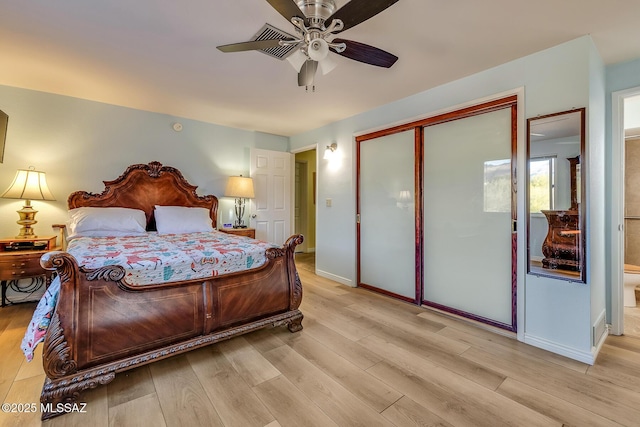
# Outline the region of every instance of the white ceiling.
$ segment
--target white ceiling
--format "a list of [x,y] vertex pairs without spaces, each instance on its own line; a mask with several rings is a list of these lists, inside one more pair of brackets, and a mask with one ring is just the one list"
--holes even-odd
[[[297,86],[297,74],[287,61],[280,61],[258,52],[222,53],[215,46],[249,40],[267,22],[291,34],[294,28],[264,0],[110,0],[98,1],[76,0],[0,0],[0,84],[49,92],[236,127],[282,135],[292,135],[321,126],[587,34],[591,35],[605,62],[610,64],[640,57],[640,0],[402,0],[375,17],[342,33],[341,37],[375,46],[397,55],[401,59],[390,69],[374,67],[332,54],[339,66],[327,76],[317,75],[315,93],[307,93]],[[339,7],[347,0],[337,0]]]

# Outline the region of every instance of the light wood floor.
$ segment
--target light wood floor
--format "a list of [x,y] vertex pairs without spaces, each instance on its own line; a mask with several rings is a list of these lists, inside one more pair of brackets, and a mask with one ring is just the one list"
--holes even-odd
[[[317,276],[301,266],[300,272],[305,292],[301,309],[305,315],[303,331],[291,335],[285,327],[260,331],[117,375],[112,383],[87,392],[80,400],[87,403],[86,414],[71,413],[43,423],[49,426],[290,426],[562,426],[640,426],[640,337],[609,337],[595,366],[589,366],[531,347],[506,336],[359,289],[352,289]],[[0,395],[4,403],[37,403],[44,378],[39,358],[27,365],[18,347],[34,305],[29,304],[0,309]],[[39,414],[0,413],[0,425],[40,425]]]

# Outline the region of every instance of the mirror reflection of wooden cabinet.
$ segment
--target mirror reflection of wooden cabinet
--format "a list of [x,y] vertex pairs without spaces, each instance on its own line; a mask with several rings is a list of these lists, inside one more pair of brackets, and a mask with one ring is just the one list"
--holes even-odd
[[[584,185],[584,167],[581,163],[585,148],[585,114],[586,110],[584,108],[527,119],[527,145],[528,187],[527,207],[529,212],[527,227],[528,253],[528,273],[538,275],[586,283],[585,247],[586,243]],[[544,185],[548,186],[548,196],[545,200],[545,205],[541,204],[539,194],[543,193]],[[549,164],[547,169],[532,167],[534,160],[538,164]],[[539,196],[532,200],[534,194]],[[541,171],[547,174],[544,178]]]
[[548,232],[546,237],[542,246],[542,250],[544,257],[542,260],[542,267],[548,269],[558,269],[570,271],[580,271],[580,247],[579,243],[580,239],[579,214],[578,210],[556,211],[545,210],[541,212],[546,216],[548,224]]

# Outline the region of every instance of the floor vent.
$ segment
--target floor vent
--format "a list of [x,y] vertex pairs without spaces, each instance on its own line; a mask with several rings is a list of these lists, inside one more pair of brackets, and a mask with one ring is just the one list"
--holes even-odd
[[[297,38],[279,29],[274,27],[269,24],[265,24],[257,33],[253,38],[252,41],[270,40],[291,39]],[[287,46],[282,46],[273,48],[258,50],[261,52],[273,57],[281,60],[284,59],[290,55],[296,47],[296,45],[289,45]]]

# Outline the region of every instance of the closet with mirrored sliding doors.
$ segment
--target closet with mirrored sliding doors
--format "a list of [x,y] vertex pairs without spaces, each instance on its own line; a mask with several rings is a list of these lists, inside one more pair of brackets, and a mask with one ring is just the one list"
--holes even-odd
[[361,287],[409,302],[431,307],[512,331],[516,330],[516,172],[517,96],[510,96],[356,137],[357,157],[357,217],[358,251],[357,282]]

